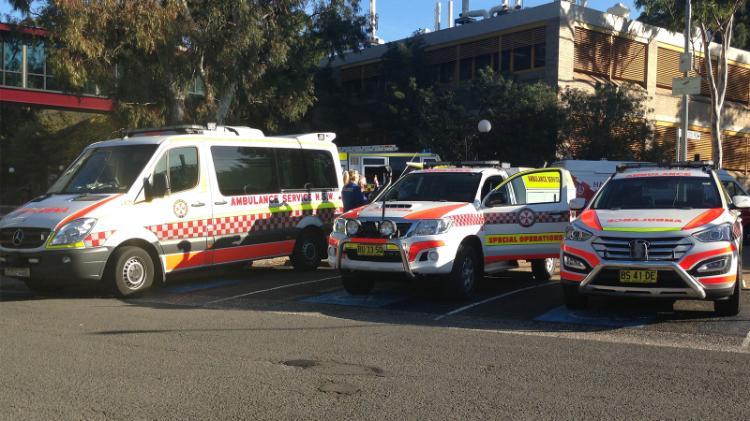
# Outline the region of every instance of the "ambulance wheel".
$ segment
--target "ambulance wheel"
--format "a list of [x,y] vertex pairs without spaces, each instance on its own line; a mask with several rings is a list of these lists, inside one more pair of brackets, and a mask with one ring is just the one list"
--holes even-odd
[[325,240],[320,233],[314,230],[306,230],[301,233],[296,242],[293,253],[291,256],[291,263],[295,270],[300,271],[309,271],[317,269],[322,259],[325,245]]
[[342,282],[345,290],[352,295],[366,295],[370,293],[374,287],[375,283],[373,277],[365,273],[361,273],[349,271],[342,271],[341,274]]
[[736,316],[740,311],[740,297],[742,288],[741,284],[742,282],[741,269],[739,269],[733,294],[726,299],[714,301],[714,311],[717,316],[725,317],[728,316]]
[[448,298],[459,300],[467,300],[473,297],[475,292],[481,269],[477,253],[471,245],[465,243],[460,245],[455,258],[452,270],[445,282],[445,293]]
[[132,295],[143,291],[149,288],[153,284],[155,273],[154,264],[149,254],[144,250],[138,247],[132,246],[125,246],[116,250],[112,256],[113,262],[109,276],[116,294],[123,297]]
[[545,281],[550,279],[554,273],[555,267],[555,259],[551,258],[545,259],[539,259],[531,261],[532,273],[534,279],[539,280]]
[[588,297],[580,293],[577,285],[567,285],[563,284],[562,287],[563,293],[564,303],[567,308],[571,310],[578,310],[585,309],[588,305]]

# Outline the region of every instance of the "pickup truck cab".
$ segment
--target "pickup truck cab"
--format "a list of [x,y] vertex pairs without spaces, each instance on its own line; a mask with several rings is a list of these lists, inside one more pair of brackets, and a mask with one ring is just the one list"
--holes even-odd
[[386,190],[376,202],[348,212],[335,220],[332,234],[329,238],[328,256],[329,264],[341,272],[345,289],[353,294],[367,294],[377,281],[392,279],[394,274],[404,274],[409,278],[423,277],[432,280],[442,280],[446,293],[454,298],[465,299],[472,295],[479,277],[484,273],[492,273],[515,268],[519,260],[531,261],[534,277],[548,279],[553,271],[565,227],[569,222],[568,200],[575,197],[575,187],[569,173],[565,169],[552,168],[524,171],[518,169],[487,166],[456,165],[446,166],[438,163],[435,167],[411,172],[401,178]]
[[[581,308],[587,306],[587,298],[590,294],[714,300],[716,314],[735,315],[739,313],[742,278],[741,252],[743,232],[739,209],[750,207],[750,197],[742,195],[729,197],[710,163],[690,162],[658,167],[654,165],[622,168],[607,181],[576,220],[567,228],[561,252],[561,281],[566,305],[570,308]],[[575,199],[570,209],[583,209],[582,199]]]

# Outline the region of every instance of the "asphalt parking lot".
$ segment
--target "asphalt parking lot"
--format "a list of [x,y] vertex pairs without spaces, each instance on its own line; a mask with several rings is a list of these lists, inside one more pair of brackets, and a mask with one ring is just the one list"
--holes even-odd
[[[118,299],[104,291],[72,287],[47,296],[36,296],[17,281],[0,278],[0,354],[0,373],[0,418],[77,418],[86,419],[177,418],[326,418],[330,405],[342,405],[332,413],[337,417],[379,418],[393,416],[441,418],[534,417],[546,418],[611,415],[616,400],[629,408],[615,417],[653,417],[655,407],[675,416],[710,418],[718,413],[747,419],[750,413],[745,400],[750,348],[750,293],[743,294],[743,313],[733,318],[715,318],[711,303],[686,301],[676,303],[602,298],[593,300],[589,311],[566,311],[557,280],[536,282],[524,268],[499,276],[485,278],[477,298],[466,303],[447,300],[429,283],[382,283],[369,296],[353,297],[344,292],[336,272],[327,268],[305,273],[294,271],[281,260],[259,262],[247,269],[196,272],[172,277],[167,284],[138,298]],[[301,370],[298,374],[257,371],[246,365],[257,359]],[[669,395],[685,387],[707,387],[709,403],[694,400],[690,394],[680,394],[678,406]],[[163,400],[151,401],[154,396],[136,386],[162,389]],[[446,400],[440,404],[415,405],[412,399]],[[604,397],[617,391],[626,394],[613,401]],[[239,375],[248,370],[263,381]],[[425,388],[425,380],[435,381],[434,389]],[[111,398],[116,389],[123,388],[120,398]],[[390,390],[382,378],[392,376]],[[588,390],[589,395],[576,395],[578,389]],[[575,404],[557,398],[561,393]],[[438,357],[432,350],[446,348]],[[613,382],[602,385],[602,375]],[[500,370],[485,379],[487,371]],[[505,378],[512,371],[516,380]]]

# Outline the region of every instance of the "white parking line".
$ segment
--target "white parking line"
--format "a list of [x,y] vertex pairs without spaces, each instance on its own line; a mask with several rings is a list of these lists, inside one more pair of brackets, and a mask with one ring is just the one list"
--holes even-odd
[[227,301],[235,299],[267,292],[286,288],[303,285],[321,282],[334,279],[338,279],[340,276],[334,276],[321,279],[302,282],[290,284],[282,285],[262,290],[253,291],[246,293],[214,300],[207,302],[202,305],[205,306],[213,304]]
[[531,286],[515,290],[501,294],[461,307],[439,316],[434,319],[436,321],[440,320],[446,317],[454,315],[474,307],[496,300],[512,295],[529,290],[546,286],[555,284],[558,282],[548,282],[543,284]]
[[741,345],[744,348],[748,348],[746,347],[750,346],[750,331],[749,331],[746,336]]

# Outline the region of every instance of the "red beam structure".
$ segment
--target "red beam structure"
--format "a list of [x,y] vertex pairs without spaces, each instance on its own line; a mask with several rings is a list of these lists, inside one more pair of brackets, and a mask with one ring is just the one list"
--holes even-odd
[[0,86],[0,102],[12,102],[40,106],[69,109],[74,110],[101,112],[112,112],[115,103],[110,99],[98,97],[72,95],[52,92],[22,89],[11,89]]

